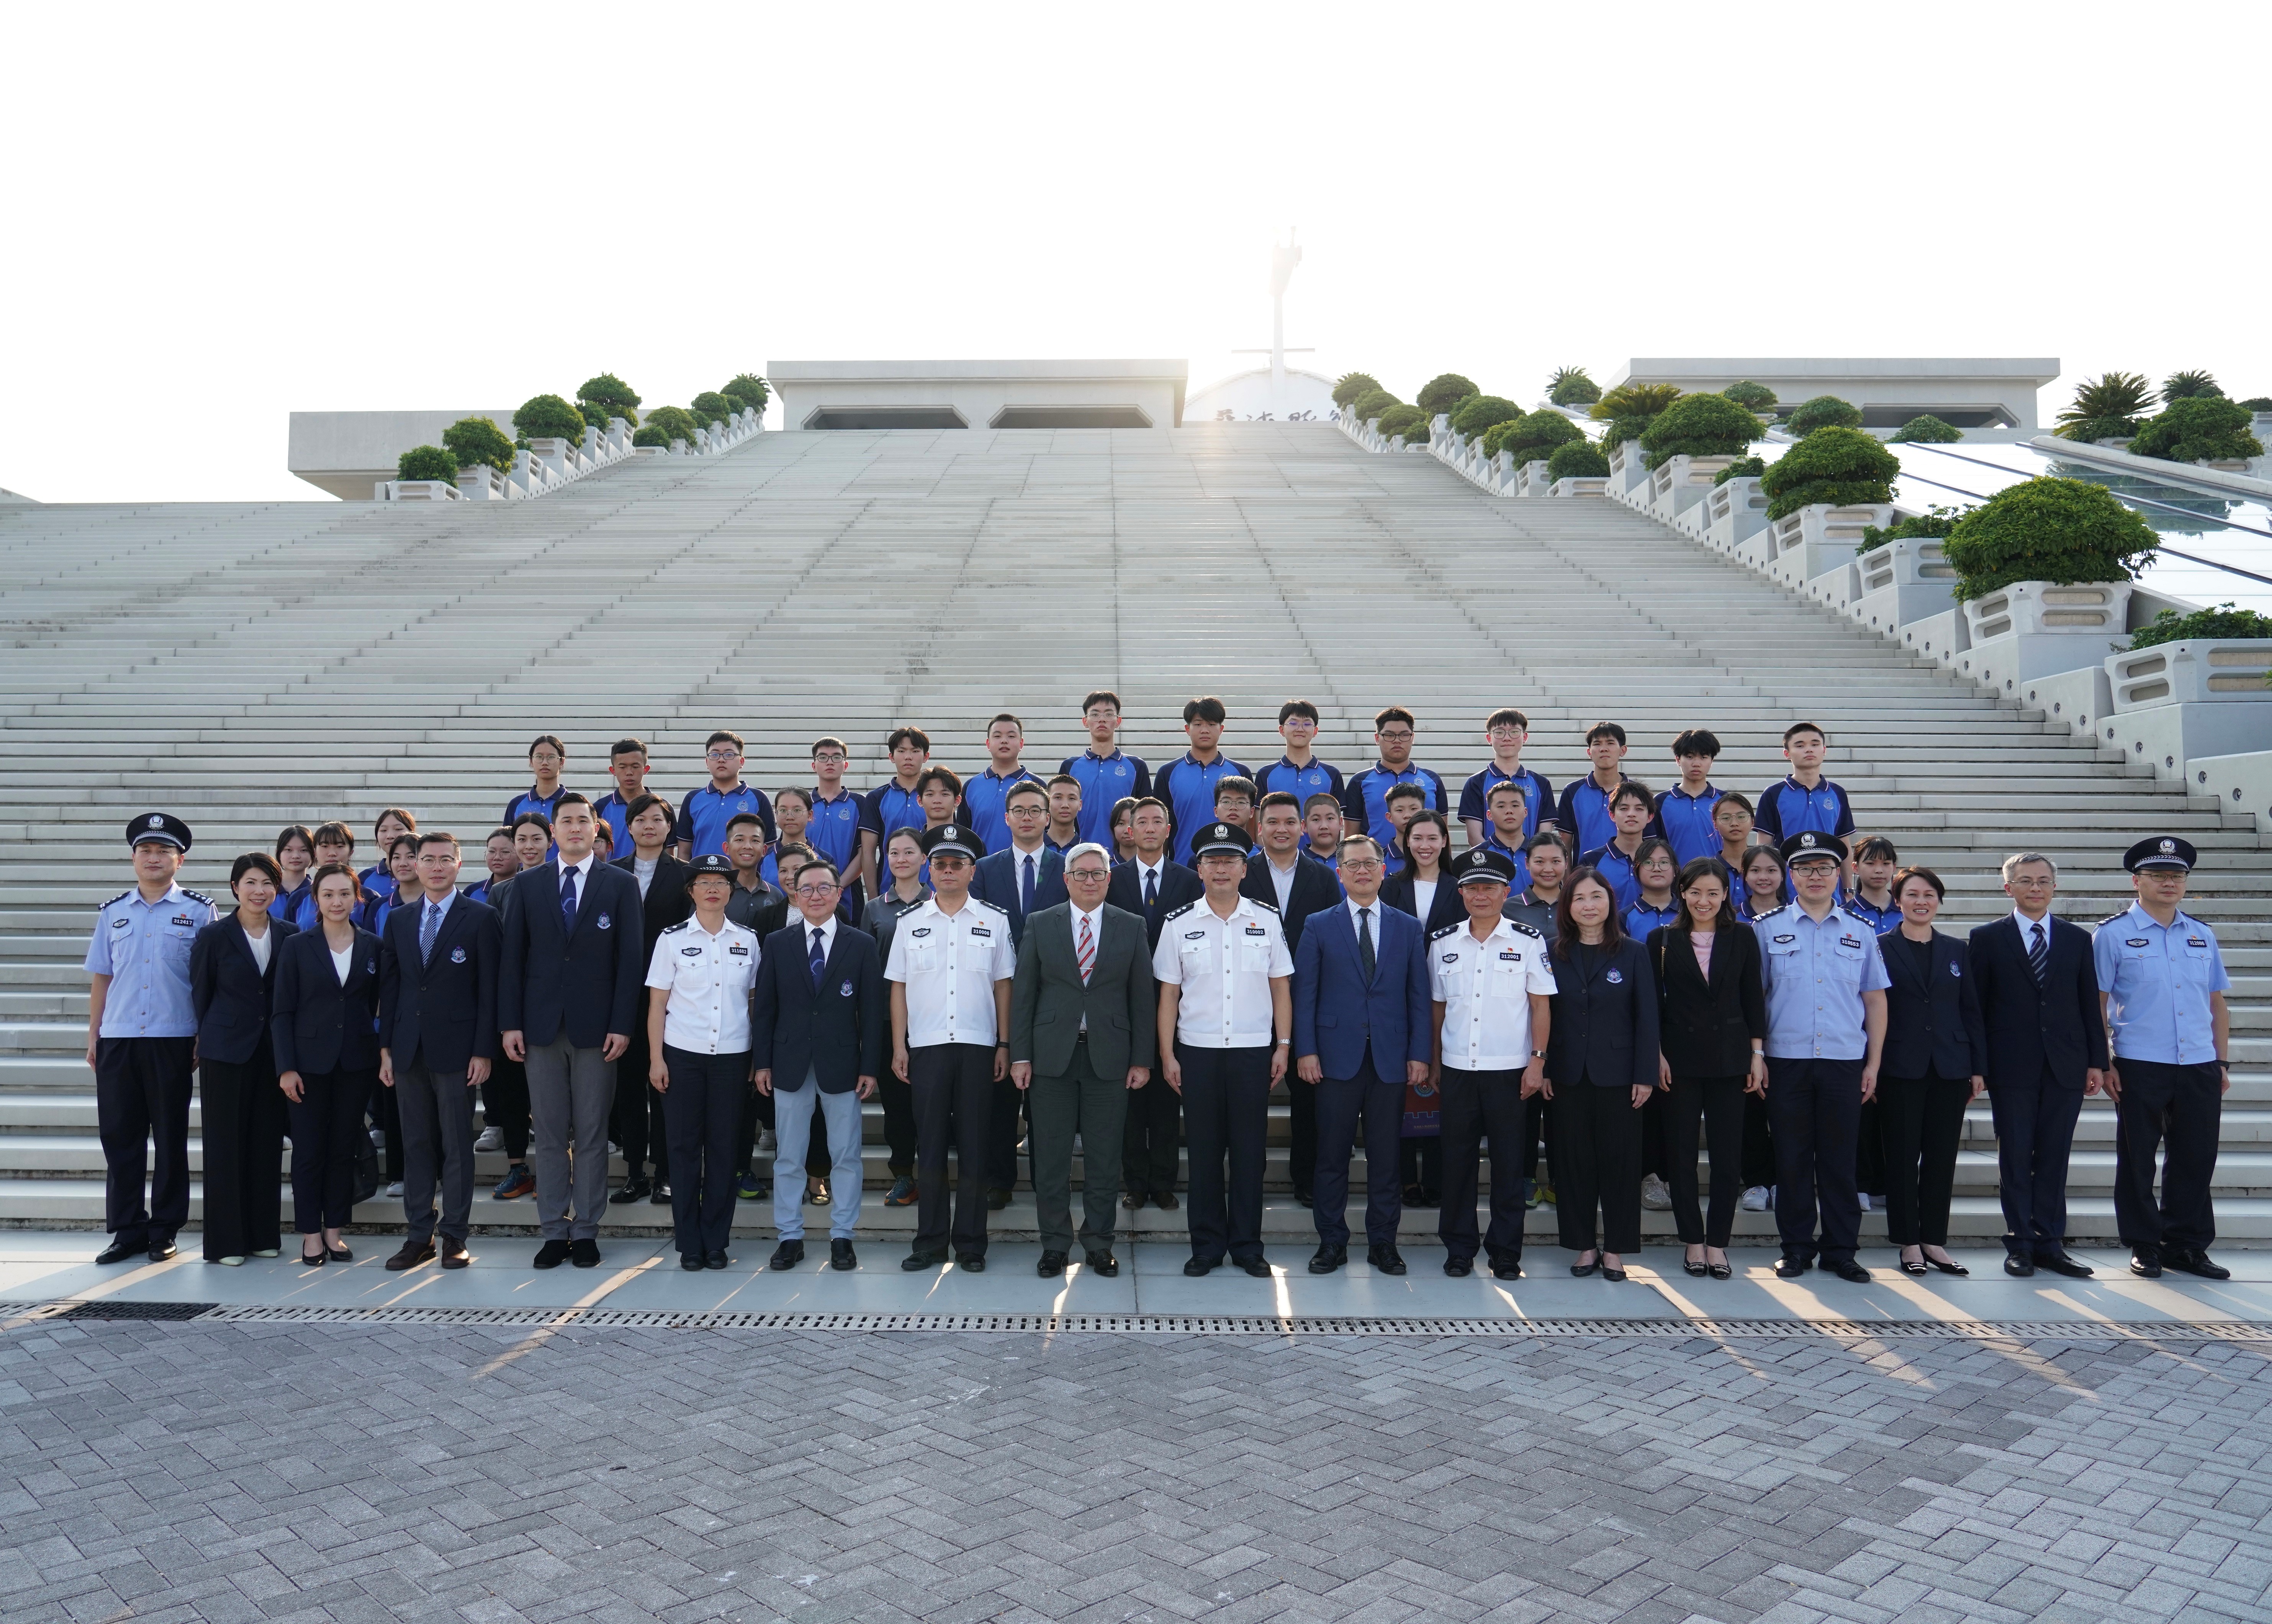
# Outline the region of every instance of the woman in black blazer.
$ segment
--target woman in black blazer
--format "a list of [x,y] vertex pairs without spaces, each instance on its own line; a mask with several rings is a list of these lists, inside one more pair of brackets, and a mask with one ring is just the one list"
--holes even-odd
[[1645,949],[1624,935],[1614,894],[1596,869],[1583,865],[1570,873],[1557,909],[1558,934],[1551,956],[1556,983],[1545,1067],[1546,1094],[1555,1109],[1558,1214],[1561,1245],[1580,1254],[1570,1268],[1573,1276],[1589,1276],[1598,1265],[1605,1280],[1625,1280],[1622,1256],[1640,1247],[1641,1109],[1657,1088],[1657,999]]
[[1912,865],[1897,874],[1892,889],[1902,922],[1879,939],[1887,974],[1887,1028],[1877,1091],[1880,1104],[1887,1184],[1887,1235],[1902,1250],[1902,1267],[1908,1274],[1969,1274],[1946,1250],[1954,1168],[1967,1106],[1983,1092],[1987,1042],[1965,942],[1932,929],[1946,891],[1932,870]]
[[[1660,1018],[1659,1086],[1667,1090],[1668,1180],[1686,1274],[1727,1279],[1732,1274],[1725,1254],[1741,1188],[1745,1095],[1763,1095],[1768,1081],[1762,1051],[1768,1029],[1757,936],[1736,916],[1725,864],[1708,855],[1691,860],[1678,875],[1679,917],[1650,932],[1646,947],[1658,991]],[[1699,1212],[1697,1174],[1700,1123],[1708,1140],[1710,1171],[1708,1216]]]
[[[1384,882],[1379,894],[1380,902],[1421,919],[1424,939],[1446,926],[1462,923],[1467,918],[1456,885],[1443,867],[1449,842],[1448,824],[1442,813],[1432,810],[1417,812],[1404,831],[1407,864]],[[1420,888],[1424,884],[1434,887],[1425,910],[1420,906]]]
[[191,969],[193,1009],[197,1018],[203,1168],[203,1257],[207,1262],[240,1266],[248,1256],[275,1257],[280,1249],[280,1167],[285,1116],[269,1033],[273,996],[281,943],[296,933],[295,926],[270,914],[283,879],[280,864],[264,853],[240,855],[232,867],[231,886],[237,909],[200,929],[192,945]]
[[289,1104],[295,1219],[304,1265],[353,1260],[340,1234],[352,1216],[355,1164],[364,1128],[364,1110],[377,1072],[378,938],[350,923],[358,887],[353,870],[335,863],[318,869],[311,879],[318,924],[280,945],[272,1029],[280,1086]]

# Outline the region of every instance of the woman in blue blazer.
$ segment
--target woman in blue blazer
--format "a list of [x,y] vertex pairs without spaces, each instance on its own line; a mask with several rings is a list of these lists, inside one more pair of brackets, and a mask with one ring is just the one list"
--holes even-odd
[[1557,908],[1558,938],[1551,957],[1557,984],[1544,1065],[1545,1092],[1555,1111],[1558,1216],[1561,1245],[1579,1254],[1571,1267],[1573,1276],[1590,1276],[1598,1266],[1605,1280],[1624,1281],[1623,1255],[1640,1248],[1641,1110],[1658,1087],[1658,999],[1645,949],[1623,933],[1615,893],[1597,870],[1583,865],[1571,873]]
[[251,851],[235,859],[230,880],[237,908],[199,930],[191,947],[191,1003],[196,1016],[203,1159],[203,1256],[207,1262],[240,1266],[248,1256],[275,1257],[281,1247],[280,1179],[285,1117],[269,1031],[280,944],[296,933],[295,927],[271,914],[282,881],[281,865],[265,854]]
[[1967,943],[1932,929],[1945,888],[1932,869],[1912,866],[1896,875],[1892,892],[1902,922],[1879,939],[1887,974],[1887,1026],[1877,1093],[1883,1114],[1888,1237],[1902,1248],[1902,1269],[1910,1275],[1969,1273],[1946,1251],[1954,1169],[1967,1106],[1983,1092],[1987,1043]]
[[311,879],[318,924],[280,944],[271,1028],[280,1089],[289,1104],[295,1226],[301,1236],[303,1265],[353,1260],[340,1233],[352,1216],[355,1163],[364,1128],[364,1111],[377,1076],[379,939],[351,924],[359,888],[352,870],[336,863],[318,869]]

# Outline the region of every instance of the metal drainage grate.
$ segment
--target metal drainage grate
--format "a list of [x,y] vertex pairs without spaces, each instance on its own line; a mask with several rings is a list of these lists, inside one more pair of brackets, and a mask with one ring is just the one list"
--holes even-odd
[[191,1321],[216,1311],[219,1304],[102,1299],[71,1304],[49,1317],[62,1319],[108,1321]]

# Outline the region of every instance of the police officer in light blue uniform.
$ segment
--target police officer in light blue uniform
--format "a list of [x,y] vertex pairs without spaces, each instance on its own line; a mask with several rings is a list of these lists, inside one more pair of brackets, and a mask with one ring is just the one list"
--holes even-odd
[[[2224,994],[2231,983],[2215,934],[2207,924],[2179,909],[2197,855],[2191,842],[2166,834],[2139,841],[2124,856],[2138,898],[2130,908],[2100,924],[2093,935],[2093,960],[2111,1037],[2111,1058],[2106,1086],[2117,1101],[2118,1135],[2114,1195],[2118,1234],[2132,1252],[2132,1272],[2153,1279],[2167,1267],[2215,1281],[2230,1277],[2207,1254],[2216,1237],[2211,1188],[2217,1159],[2223,1095],[2229,1089],[2229,1014]],[[2160,1199],[2153,1192],[2156,1155],[2166,1141]]]
[[[1848,849],[1835,835],[1808,829],[1792,837],[1785,852],[1797,901],[1758,917],[1752,924],[1761,951],[1768,1024],[1766,1051],[1769,1079],[1767,1105],[1774,1134],[1777,1165],[1776,1214],[1782,1251],[1775,1273],[1788,1279],[1805,1273],[1818,1251],[1824,1266],[1850,1283],[1867,1283],[1871,1275],[1855,1261],[1860,1211],[1856,1177],[1861,1105],[1873,1095],[1887,1023],[1886,988],[1890,984],[1874,931],[1864,920],[1835,904],[1835,894]],[[1819,1197],[1821,1233],[1818,1249],[1815,1231]]]
[[[198,1023],[191,996],[191,960],[194,938],[217,914],[210,898],[179,886],[175,878],[192,841],[189,825],[168,812],[139,814],[126,827],[138,884],[104,903],[99,910],[84,966],[91,976],[87,1061],[96,1074],[99,1131],[107,1163],[106,1227],[114,1239],[95,1261],[107,1265],[140,1255],[159,1262],[176,1254],[175,1234],[187,1220],[189,1205],[188,1119]],[[145,1201],[146,1144],[155,1145],[147,1205]]]

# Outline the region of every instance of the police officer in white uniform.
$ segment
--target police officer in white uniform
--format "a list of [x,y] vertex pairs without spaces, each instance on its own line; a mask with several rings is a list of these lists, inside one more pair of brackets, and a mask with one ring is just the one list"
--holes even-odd
[[[975,1273],[985,1268],[987,1209],[985,1183],[994,1083],[1008,1074],[1009,1005],[1016,958],[1006,910],[968,895],[975,863],[986,854],[983,841],[965,826],[951,823],[925,831],[920,839],[934,894],[901,916],[894,927],[884,977],[890,984],[893,1073],[910,1085],[917,1135],[917,1227],[912,1250],[901,1267],[912,1272],[945,1262],[951,1241],[957,1266]],[[950,1230],[945,1166],[950,1141],[956,1150],[958,1171]]]
[[1292,1036],[1291,961],[1275,908],[1238,893],[1252,843],[1243,829],[1220,821],[1201,827],[1193,836],[1192,853],[1207,894],[1165,916],[1154,954],[1163,1076],[1181,1098],[1190,1164],[1188,1210],[1192,1254],[1183,1271],[1189,1276],[1205,1276],[1228,1256],[1252,1276],[1270,1277],[1260,1239],[1268,1094],[1286,1074]]
[[756,932],[729,920],[725,910],[736,887],[734,864],[721,853],[702,853],[692,859],[684,882],[694,905],[693,917],[664,928],[657,936],[644,981],[648,992],[649,1082],[661,1096],[669,1149],[675,1236],[684,1270],[725,1269],[736,1200],[734,1164],[744,1098],[751,1091],[750,997],[760,956]]
[[[192,1003],[190,965],[194,938],[217,914],[210,898],[179,886],[175,878],[192,841],[189,825],[168,812],[138,815],[126,827],[138,883],[100,908],[84,966],[91,976],[87,1063],[96,1074],[99,1132],[107,1163],[106,1226],[114,1239],[95,1260],[106,1265],[139,1255],[161,1262],[176,1253],[174,1236],[189,1216],[188,1118],[198,1022]],[[155,1141],[147,1205],[145,1201],[146,1144]]]
[[1478,1244],[1476,1202],[1481,1141],[1487,1136],[1493,1146],[1490,1224],[1481,1239],[1495,1278],[1520,1277],[1525,1209],[1523,1166],[1525,1100],[1541,1091],[1555,979],[1543,936],[1528,924],[1508,919],[1501,913],[1517,873],[1513,861],[1498,850],[1476,846],[1450,864],[1468,919],[1431,934],[1426,948],[1435,1027],[1435,1078],[1441,1104],[1443,1194],[1438,1230],[1446,1251],[1443,1272],[1456,1278],[1471,1275]]

